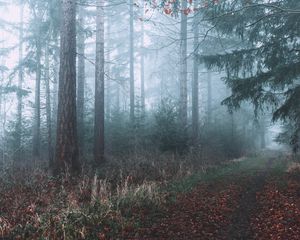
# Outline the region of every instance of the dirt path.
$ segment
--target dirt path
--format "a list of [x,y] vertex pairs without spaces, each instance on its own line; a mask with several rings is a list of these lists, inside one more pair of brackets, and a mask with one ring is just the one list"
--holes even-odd
[[243,190],[240,195],[239,204],[234,212],[232,216],[232,223],[230,227],[228,239],[235,240],[250,240],[254,239],[255,234],[253,232],[251,226],[251,220],[259,210],[259,206],[257,205],[256,194],[262,190],[264,186],[266,181],[266,177],[268,173],[272,167],[274,159],[272,156],[267,162],[264,170],[258,171],[251,177],[246,181],[242,181],[242,188]]
[[259,205],[256,199],[256,194],[261,191],[264,187],[267,175],[272,166],[273,158],[270,158],[264,169],[255,171],[250,174],[246,173],[238,173],[235,175],[222,178],[209,184],[199,184],[192,192],[179,195],[177,201],[164,212],[163,217],[148,221],[148,223],[132,236],[124,237],[124,239],[147,240],[161,239],[184,240],[250,240],[255,239],[254,234],[251,228],[251,220],[259,210]]

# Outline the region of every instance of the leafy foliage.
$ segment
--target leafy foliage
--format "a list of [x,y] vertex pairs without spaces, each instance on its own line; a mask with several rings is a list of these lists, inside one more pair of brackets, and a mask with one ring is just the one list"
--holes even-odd
[[155,115],[155,133],[154,135],[159,146],[162,151],[177,151],[182,152],[187,146],[187,140],[183,130],[179,128],[178,110],[175,103],[168,99],[163,99]]
[[232,91],[232,95],[222,102],[232,109],[240,107],[242,101],[250,101],[255,107],[256,112],[265,106],[270,105],[274,107],[273,114],[273,120],[280,120],[291,122],[295,128],[293,135],[293,145],[299,140],[300,114],[298,110],[299,100],[299,93],[298,80],[300,73],[299,50],[299,43],[298,39],[299,35],[300,14],[291,12],[287,9],[295,9],[299,8],[299,2],[294,0],[278,1],[267,3],[261,0],[253,1],[223,1],[216,7],[207,11],[206,14],[217,31],[222,36],[235,36],[240,39],[241,43],[232,50],[220,52],[219,54],[203,56],[201,60],[210,68],[225,69],[227,74],[225,81]]

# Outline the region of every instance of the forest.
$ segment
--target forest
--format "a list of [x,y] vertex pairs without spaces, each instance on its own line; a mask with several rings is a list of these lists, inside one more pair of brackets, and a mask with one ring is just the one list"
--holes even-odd
[[182,240],[298,240],[300,236],[300,0],[0,0],[0,240],[98,240],[152,240],[159,239]]

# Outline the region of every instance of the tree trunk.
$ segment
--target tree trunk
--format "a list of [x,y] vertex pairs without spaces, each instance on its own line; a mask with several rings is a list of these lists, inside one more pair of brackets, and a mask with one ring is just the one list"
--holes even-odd
[[134,13],[133,9],[134,5],[133,0],[129,0],[130,10],[130,120],[132,124],[134,123],[135,115],[135,91],[134,72]]
[[142,3],[142,7],[141,9],[142,13],[141,30],[141,99],[142,113],[144,116],[145,112],[145,65],[144,42],[144,3]]
[[[115,85],[116,83],[116,111],[119,115],[120,109],[120,82],[116,82]],[[116,79],[119,80],[120,80],[120,75],[118,72],[116,75]]]
[[212,91],[211,78],[211,74],[209,71],[207,74],[207,121],[208,125],[210,125],[212,121]]
[[60,56],[59,85],[58,107],[57,122],[57,131],[55,165],[54,173],[59,174],[69,169],[73,173],[80,172],[80,163],[78,159],[77,121],[76,108],[76,0],[62,0],[62,7],[63,12],[62,16],[61,33]]
[[83,29],[84,27],[84,15],[83,11],[82,6],[79,6],[79,24],[80,28],[78,31],[78,76],[77,97],[77,113],[78,131],[79,153],[80,158],[82,158],[84,154],[84,137],[85,133],[84,128],[84,105],[85,95],[84,97],[85,91],[85,38]]
[[266,133],[265,119],[263,116],[260,122],[260,131],[261,145],[261,149],[264,149],[266,146],[266,135],[265,137]]
[[[59,55],[58,51],[55,51],[54,54],[53,58],[54,62],[53,71],[53,83],[52,104],[52,116],[53,126],[55,130],[57,127],[57,119],[58,101],[58,90],[59,72],[59,62],[58,55]],[[59,42],[57,41],[55,41],[55,45],[57,45],[58,47]],[[54,136],[54,139],[56,139],[56,136]]]
[[15,163],[19,163],[21,159],[22,145],[22,104],[23,100],[22,97],[23,77],[23,69],[22,65],[23,53],[23,35],[24,28],[23,30],[24,22],[23,24],[24,12],[24,5],[22,1],[19,3],[21,4],[20,15],[20,22],[19,43],[19,62],[18,81],[17,102],[17,113],[16,134],[16,146],[15,159],[14,157]]
[[[6,132],[7,114],[7,108],[6,104],[7,100],[1,89],[0,94],[0,102],[1,110],[0,108],[1,122],[2,120],[1,125],[2,125],[1,128],[2,132],[1,137],[3,140],[6,139]],[[3,162],[7,161],[7,155],[6,157],[7,151],[6,152],[7,147],[7,143],[8,142],[4,141],[2,143],[1,149],[2,147],[2,160]],[[4,81],[4,77],[2,75],[2,81]],[[3,85],[3,82],[2,83]]]
[[[185,12],[181,10],[181,17],[180,48],[180,74],[179,78],[180,86],[180,104],[179,108],[180,124],[185,133],[187,129],[187,15],[183,13]],[[183,10],[187,8],[187,1],[182,1],[182,8]]]
[[107,19],[107,34],[106,32],[107,39],[106,44],[107,42],[107,47],[106,52],[107,50],[106,61],[106,82],[106,100],[105,98],[106,106],[106,116],[108,121],[110,121],[111,115],[111,100],[110,102],[111,96],[111,86],[110,73],[111,75],[110,68],[110,60],[111,62],[110,51],[111,51],[109,43],[110,43],[110,25],[108,16]]
[[35,98],[34,115],[34,119],[33,140],[33,160],[35,161],[39,159],[40,155],[40,97],[41,77],[41,60],[42,48],[40,39],[36,39],[36,73],[35,94]]
[[97,0],[97,8],[96,31],[96,58],[95,81],[95,112],[94,133],[94,160],[97,165],[101,164],[104,160],[104,100],[104,7],[104,0]]
[[52,121],[51,104],[50,85],[50,73],[49,54],[49,44],[47,41],[46,45],[45,56],[45,76],[46,96],[46,118],[47,124],[48,144],[48,160],[50,168],[54,167],[53,166],[53,153],[52,134]]
[[[196,144],[198,140],[199,130],[199,74],[198,63],[197,59],[199,51],[199,25],[198,27],[199,21],[199,13],[197,10],[194,15],[193,21],[194,37],[194,41],[193,45],[194,50],[193,69],[193,73],[192,94],[192,128],[193,140],[194,144]],[[194,1],[195,6],[197,6],[198,2],[197,0]]]

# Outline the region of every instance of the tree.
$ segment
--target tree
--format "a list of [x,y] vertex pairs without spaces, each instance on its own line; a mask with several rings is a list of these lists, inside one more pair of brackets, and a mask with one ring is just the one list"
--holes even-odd
[[104,121],[105,117],[104,112],[105,105],[104,104],[104,82],[105,78],[104,69],[104,0],[98,0],[97,3],[96,31],[96,59],[95,82],[95,110],[94,133],[94,157],[95,163],[100,164],[104,159]]
[[144,4],[142,4],[141,10],[142,14],[141,18],[141,53],[140,51],[141,59],[141,63],[140,61],[141,67],[141,103],[143,115],[145,112],[145,45],[145,35],[144,18],[144,10],[145,12]]
[[106,71],[105,69],[106,81],[106,95],[105,102],[106,106],[105,109],[107,120],[110,121],[111,115],[111,62],[110,64],[111,58],[111,52],[110,43],[109,38],[110,40],[111,25],[109,16],[107,16],[106,35],[106,58],[105,65]]
[[211,78],[211,74],[209,71],[207,74],[207,124],[210,125],[212,121],[212,87]]
[[53,153],[52,134],[52,120],[51,101],[50,82],[50,56],[49,51],[50,53],[49,47],[49,43],[47,40],[46,44],[45,55],[45,78],[46,98],[46,114],[47,130],[48,138],[47,136],[48,144],[48,158],[49,166],[52,167],[53,167]]
[[[193,20],[193,29],[194,33],[193,46],[193,73],[192,94],[192,132],[193,136],[192,136],[194,144],[196,143],[198,139],[199,129],[199,72],[198,65],[199,43],[199,11],[195,11],[194,13]],[[195,0],[193,5],[198,6],[198,2],[199,1]]]
[[180,70],[179,76],[180,90],[179,115],[180,115],[179,119],[181,126],[185,133],[187,126],[187,74],[187,15],[185,11],[186,8],[187,10],[187,1],[185,0],[183,1],[182,2],[182,10],[180,16],[181,16],[180,31],[180,62],[179,66]]
[[24,25],[24,5],[22,0],[20,2],[20,20],[19,41],[19,60],[18,81],[17,102],[17,113],[16,134],[16,140],[15,138],[16,144],[16,149],[15,162],[19,162],[21,157],[22,143],[22,109],[23,99],[22,95],[23,95],[22,91],[23,85],[23,74],[24,76],[22,63],[23,55],[23,45]]
[[241,103],[245,101],[250,101],[255,107],[255,112],[267,105],[273,106],[273,120],[282,120],[293,125],[294,129],[291,135],[291,142],[295,147],[295,149],[299,148],[300,118],[299,104],[300,88],[298,84],[298,80],[300,73],[299,48],[299,40],[300,33],[299,26],[300,22],[299,1],[295,0],[274,1],[267,3],[261,0],[245,1],[240,0],[232,2],[223,2],[206,13],[217,31],[224,36],[234,36],[240,39],[242,43],[238,45],[238,48],[211,56],[204,56],[202,59],[208,67],[213,67],[226,70],[227,75],[225,81],[232,90],[232,95],[222,102],[233,109],[240,107]]
[[44,13],[43,2],[31,1],[30,4],[31,10],[34,16],[33,20],[36,24],[32,28],[35,30],[33,34],[35,50],[35,75],[36,73],[35,82],[35,92],[34,111],[34,115],[33,138],[33,157],[35,162],[40,156],[40,134],[41,118],[40,120],[41,106],[40,98],[41,90],[41,81],[42,67],[41,63],[43,38],[42,37],[43,17]]
[[77,121],[76,108],[76,0],[62,0],[62,17],[61,30],[60,53],[59,85],[58,107],[57,120],[56,149],[54,173],[58,174],[69,169],[74,173],[80,171],[80,163],[78,159]]
[[129,49],[130,53],[130,118],[132,124],[134,122],[135,102],[135,87],[134,68],[134,5],[133,0],[129,0],[129,4],[130,24],[130,40],[129,38],[130,45]]
[[78,51],[78,73],[77,100],[77,114],[78,130],[79,152],[81,158],[83,157],[84,149],[84,137],[85,133],[84,128],[84,108],[85,110],[84,104],[85,98],[84,93],[85,95],[85,36],[84,27],[85,23],[84,16],[84,11],[83,6],[79,6],[78,9],[78,47],[77,45]]

